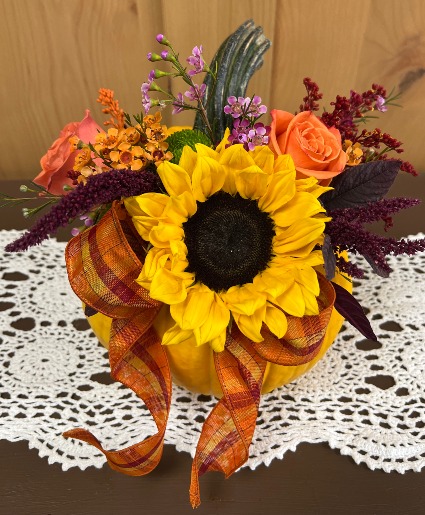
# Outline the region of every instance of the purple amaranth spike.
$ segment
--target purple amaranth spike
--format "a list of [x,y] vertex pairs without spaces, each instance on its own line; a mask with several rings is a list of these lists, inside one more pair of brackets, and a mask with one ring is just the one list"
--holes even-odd
[[308,77],[307,77],[302,80],[308,94],[303,98],[303,104],[299,106],[300,112],[305,111],[311,111],[311,112],[319,110],[319,105],[318,100],[321,100],[323,98],[323,94],[319,92],[319,88],[317,84]]
[[[402,239],[398,241],[396,239],[383,237],[372,233],[363,228],[361,223],[357,221],[349,222],[340,217],[338,220],[334,218],[327,224],[325,233],[329,235],[335,252],[347,251],[351,253],[363,255],[374,268],[374,270],[380,270],[388,275],[392,271],[385,258],[391,254],[396,256],[403,254],[412,255],[425,250],[425,239],[410,240]],[[343,267],[345,272],[349,273],[347,267]],[[337,267],[341,266],[337,259]]]
[[151,171],[137,172],[129,170],[111,170],[101,174],[90,176],[85,186],[82,182],[72,191],[62,198],[58,204],[54,205],[48,213],[37,221],[31,229],[22,236],[5,247],[6,252],[15,252],[24,251],[31,247],[39,244],[57,231],[59,227],[68,225],[70,221],[80,215],[88,212],[97,206],[110,203],[123,197],[130,197],[153,191],[159,191],[159,180],[157,174]]
[[375,202],[367,204],[361,207],[340,209],[330,210],[329,214],[332,218],[333,223],[337,223],[341,220],[346,223],[358,223],[365,224],[387,219],[390,216],[402,210],[418,205],[421,201],[419,199],[411,198],[398,197],[386,199],[385,198]]
[[414,176],[418,176],[418,172],[417,172],[412,164],[406,161],[403,161],[402,166],[401,164],[400,170],[404,171]]

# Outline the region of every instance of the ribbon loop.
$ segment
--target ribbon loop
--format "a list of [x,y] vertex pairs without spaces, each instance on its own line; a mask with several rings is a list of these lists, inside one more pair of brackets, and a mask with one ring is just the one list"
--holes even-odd
[[320,288],[320,293],[317,299],[319,308],[319,315],[296,317],[287,314],[288,326],[287,331],[284,338],[278,339],[265,326],[261,332],[264,340],[260,342],[253,343],[254,348],[265,360],[279,365],[288,366],[296,366],[310,362],[320,351],[326,332],[332,312],[335,299],[335,292],[331,283],[322,275],[318,273],[318,277]]
[[143,241],[134,229],[130,218],[118,202],[114,202],[113,206],[103,218],[94,226],[71,239],[66,248],[65,254],[70,286],[82,301],[96,311],[100,312],[111,318],[127,318],[151,310],[150,314],[153,318],[162,305],[158,300],[151,299],[147,290],[138,284],[136,280],[142,269],[144,259],[146,252],[143,246]]

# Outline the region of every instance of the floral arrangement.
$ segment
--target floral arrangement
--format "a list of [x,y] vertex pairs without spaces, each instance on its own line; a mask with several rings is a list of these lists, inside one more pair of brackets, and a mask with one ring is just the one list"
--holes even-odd
[[[40,243],[59,228],[79,219],[81,227],[74,227],[65,255],[71,286],[84,303],[86,316],[109,351],[112,376],[134,390],[147,403],[159,431],[144,441],[120,451],[106,451],[94,435],[83,429],[70,430],[64,436],[82,439],[102,450],[112,468],[133,476],[149,473],[160,460],[171,399],[171,373],[176,382],[191,385],[190,374],[204,374],[206,359],[212,359],[220,399],[204,424],[193,463],[190,496],[194,508],[200,504],[199,476],[210,470],[220,470],[228,477],[247,460],[261,393],[286,382],[284,375],[266,386],[266,371],[313,365],[323,354],[339,330],[343,317],[368,338],[377,339],[361,307],[351,294],[352,278],[361,278],[364,270],[348,256],[361,255],[376,273],[385,278],[392,272],[385,259],[388,254],[411,254],[425,250],[425,240],[397,240],[372,234],[364,225],[380,220],[390,228],[394,213],[417,204],[417,199],[384,198],[398,173],[417,174],[411,164],[393,157],[402,152],[401,143],[379,129],[363,128],[373,113],[384,113],[397,99],[376,83],[362,95],[351,90],[349,97],[338,96],[329,109],[317,115],[322,94],[310,78],[303,80],[307,92],[296,114],[272,109],[270,124],[266,120],[268,110],[258,95],[246,96],[247,85],[270,43],[249,20],[224,42],[209,66],[204,60],[202,46],[197,46],[183,63],[166,37],[159,33],[157,40],[165,50],[147,55],[151,62],[168,65],[167,71],[154,68],[141,88],[143,112],[132,117],[123,111],[111,90],[101,88],[98,99],[109,118],[101,128],[87,110],[82,122],[67,124],[41,161],[42,172],[33,180],[34,187],[20,187],[34,196],[21,199],[2,195],[2,206],[42,197],[44,204],[23,212],[28,217],[49,206],[50,210],[26,233],[6,247],[7,252],[23,251]],[[160,112],[169,106],[175,116],[186,109],[196,111],[194,128],[163,126]],[[159,85],[162,78],[184,81],[186,92],[174,94]]]

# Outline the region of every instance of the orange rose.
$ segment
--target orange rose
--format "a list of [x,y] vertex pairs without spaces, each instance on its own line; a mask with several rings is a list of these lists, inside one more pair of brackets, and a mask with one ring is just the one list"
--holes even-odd
[[277,110],[271,110],[272,120],[270,138],[270,147],[276,155],[289,154],[293,159],[299,177],[312,176],[329,184],[330,179],[342,172],[346,164],[347,156],[342,149],[340,132],[334,128],[327,128],[311,111],[305,111],[295,115],[288,112]]
[[100,126],[91,118],[89,109],[87,110],[84,119],[80,122],[72,122],[67,124],[62,130],[58,138],[54,142],[45,155],[42,157],[40,163],[43,171],[32,181],[43,187],[51,193],[55,195],[64,195],[63,185],[72,185],[72,181],[68,178],[67,173],[73,169],[75,158],[79,151],[73,151],[69,140],[71,136],[76,136],[86,144],[95,142],[95,137],[98,132],[103,132]]

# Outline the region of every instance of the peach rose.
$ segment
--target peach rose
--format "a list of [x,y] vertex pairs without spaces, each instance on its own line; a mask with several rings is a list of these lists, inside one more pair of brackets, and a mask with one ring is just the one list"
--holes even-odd
[[67,176],[67,172],[73,169],[75,159],[77,152],[72,150],[69,137],[76,136],[85,143],[94,143],[96,134],[103,131],[99,125],[91,118],[89,110],[86,110],[84,119],[80,122],[72,122],[67,124],[61,131],[59,136],[50,147],[46,154],[42,157],[40,162],[42,170],[33,182],[43,187],[51,193],[55,195],[64,195],[63,185],[72,185],[72,181]]
[[270,138],[270,147],[276,155],[289,154],[293,159],[299,177],[312,176],[324,182],[329,183],[330,179],[342,172],[346,164],[347,156],[342,149],[340,132],[334,128],[327,128],[311,111],[305,111],[295,115],[288,112],[277,110],[271,110],[272,120]]

